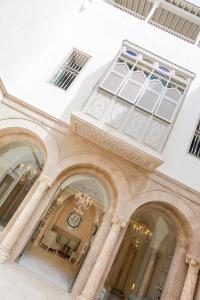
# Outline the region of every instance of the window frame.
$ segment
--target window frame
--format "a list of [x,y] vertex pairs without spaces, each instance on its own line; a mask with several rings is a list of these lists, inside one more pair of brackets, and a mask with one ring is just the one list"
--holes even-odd
[[200,115],[198,115],[197,122],[196,120],[195,125],[192,131],[192,134],[189,141],[189,145],[188,145],[186,153],[192,157],[194,159],[200,160],[198,159],[200,159],[200,155],[199,157],[190,152],[189,151],[194,137],[197,130],[196,130],[199,123],[200,125]]
[[[71,87],[76,80],[80,75],[81,71],[83,71],[86,66],[92,57],[91,55],[84,52],[74,47],[73,47],[68,53],[64,59],[62,61],[57,67],[55,71],[52,73],[47,82],[60,90],[64,91],[62,92],[67,92]],[[70,59],[71,55],[75,52],[86,57],[87,59],[81,70],[79,71],[69,86],[65,89],[61,87],[60,87],[53,82],[53,80],[56,75],[59,71],[65,64],[69,59]]]

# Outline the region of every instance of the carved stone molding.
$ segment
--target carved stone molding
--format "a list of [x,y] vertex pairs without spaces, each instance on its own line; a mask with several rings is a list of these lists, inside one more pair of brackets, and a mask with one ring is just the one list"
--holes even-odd
[[176,243],[176,247],[186,249],[188,248],[188,241],[182,240],[177,240]]
[[127,143],[127,141],[123,140],[123,137],[117,137],[103,129],[100,128],[95,124],[86,120],[85,115],[80,113],[74,113],[71,117],[71,122],[72,130],[77,134],[109,151],[147,170],[152,171],[163,163],[163,159],[161,155],[155,151],[147,150],[147,147],[143,149],[138,144],[134,144],[134,140],[131,140],[131,143]]
[[186,255],[186,263],[191,265],[194,266],[196,266],[199,270],[200,268],[200,258],[193,257],[193,256]]
[[50,177],[44,174],[41,174],[39,180],[41,182],[45,183],[48,187],[49,189],[52,185],[54,180]]
[[128,222],[128,220],[120,218],[119,216],[115,215],[114,215],[111,221],[111,222],[113,225],[111,229],[111,230],[117,232],[115,233],[119,234],[122,228],[123,230],[126,226]]

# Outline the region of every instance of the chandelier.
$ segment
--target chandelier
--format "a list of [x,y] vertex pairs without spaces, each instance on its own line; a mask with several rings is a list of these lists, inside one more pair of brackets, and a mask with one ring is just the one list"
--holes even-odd
[[75,205],[75,206],[69,213],[66,220],[66,226],[69,231],[76,229],[78,229],[83,221],[84,217],[84,211],[82,210],[86,210],[88,209],[92,206],[93,202],[91,198],[87,195],[85,193],[79,192],[77,193],[76,193],[73,200]]
[[140,222],[136,220],[133,220],[132,227],[132,234],[135,239],[136,237],[137,243],[145,242],[149,240],[152,234],[149,228],[145,224]]
[[75,194],[74,199],[74,203],[77,207],[76,209],[77,211],[81,211],[89,209],[93,203],[92,199],[87,195],[85,193],[79,192]]
[[32,164],[26,163],[22,163],[19,165],[20,175],[21,173],[20,182],[22,183],[28,180],[31,180],[37,173],[37,171]]

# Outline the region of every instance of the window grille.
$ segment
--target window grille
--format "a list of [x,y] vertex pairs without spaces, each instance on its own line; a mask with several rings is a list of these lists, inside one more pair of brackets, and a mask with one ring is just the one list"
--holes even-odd
[[84,66],[87,63],[88,59],[90,58],[77,50],[73,50],[73,51],[64,64],[61,66],[53,77],[51,81],[51,83],[52,83],[58,87],[63,88],[61,89],[67,90],[68,88],[72,83],[78,75]]
[[200,158],[200,120],[199,120],[197,125],[196,130],[193,137],[189,150],[189,153],[199,158]]

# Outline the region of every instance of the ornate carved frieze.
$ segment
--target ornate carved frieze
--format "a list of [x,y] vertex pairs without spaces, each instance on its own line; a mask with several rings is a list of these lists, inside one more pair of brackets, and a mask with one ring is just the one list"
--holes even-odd
[[98,127],[98,125],[92,122],[88,122],[85,118],[84,114],[72,114],[71,121],[72,128],[75,133],[107,150],[112,152],[121,157],[141,167],[150,171],[154,170],[156,168],[164,162],[161,155],[156,153],[153,155],[147,151],[146,152],[133,142],[129,144],[121,138],[117,137],[113,135],[107,131]]

